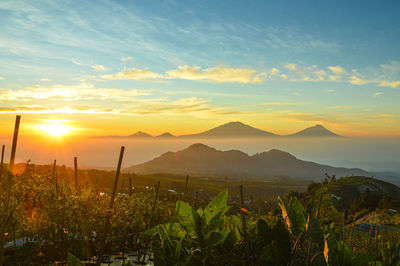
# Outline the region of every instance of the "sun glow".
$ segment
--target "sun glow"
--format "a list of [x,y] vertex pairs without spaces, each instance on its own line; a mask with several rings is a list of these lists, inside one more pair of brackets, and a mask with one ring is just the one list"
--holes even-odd
[[65,124],[64,124],[60,121],[54,120],[49,123],[45,124],[41,124],[36,127],[49,135],[57,137],[59,137],[63,136],[67,134],[73,129],[72,126]]

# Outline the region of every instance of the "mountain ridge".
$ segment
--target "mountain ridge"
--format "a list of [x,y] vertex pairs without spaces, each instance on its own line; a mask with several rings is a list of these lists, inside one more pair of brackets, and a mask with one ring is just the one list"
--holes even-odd
[[367,176],[371,174],[361,169],[352,168],[335,167],[302,160],[287,152],[274,149],[264,152],[250,155],[238,150],[221,151],[200,143],[197,143],[189,146],[185,149],[174,152],[169,151],[145,163],[134,165],[124,170],[144,174],[164,173],[205,176],[253,177],[266,178],[289,177],[307,179],[323,179],[326,173],[330,175],[344,176],[349,175],[362,175]]
[[224,138],[264,138],[287,137],[341,137],[341,136],[327,129],[323,126],[318,124],[304,129],[289,135],[280,135],[260,129],[251,126],[238,121],[233,122],[229,122],[221,125],[202,132],[191,134],[182,135],[176,136],[168,132],[162,134],[157,136],[153,136],[144,132],[140,131],[130,135],[126,136],[99,136],[102,137],[110,137],[133,138],[179,138],[186,139],[193,138],[191,139]]

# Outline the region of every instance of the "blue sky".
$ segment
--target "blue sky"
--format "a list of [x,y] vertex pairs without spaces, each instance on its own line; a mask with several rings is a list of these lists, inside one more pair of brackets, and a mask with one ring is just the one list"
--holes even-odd
[[26,121],[32,125],[51,119],[58,119],[70,124],[83,134],[128,134],[139,129],[154,134],[169,130],[177,135],[209,128],[230,121],[241,121],[266,130],[285,134],[316,124],[322,124],[343,135],[397,136],[400,129],[400,109],[398,105],[400,82],[400,23],[398,17],[400,2],[394,1],[125,1],[1,1],[0,6],[0,117],[0,133],[5,132],[16,113],[22,113]]

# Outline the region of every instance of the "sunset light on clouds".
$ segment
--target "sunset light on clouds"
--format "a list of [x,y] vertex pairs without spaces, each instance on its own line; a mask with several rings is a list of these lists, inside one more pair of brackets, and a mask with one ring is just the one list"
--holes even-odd
[[[323,124],[341,135],[352,136],[400,136],[400,110],[398,102],[400,98],[400,22],[397,11],[399,6],[397,2],[382,3],[367,1],[321,3],[317,1],[254,2],[236,1],[228,3],[223,1],[200,2],[196,1],[82,1],[75,3],[63,1],[1,1],[0,6],[0,61],[0,135],[8,134],[16,114],[23,114],[25,123],[45,126],[26,128],[26,134],[35,134],[36,129],[63,136],[73,125],[80,130],[67,133],[88,136],[113,134],[124,135],[140,130],[156,135],[170,130],[175,135],[198,132],[230,121],[241,121],[262,129],[282,134],[290,133],[315,124]],[[66,120],[73,122],[40,124],[40,119]]]

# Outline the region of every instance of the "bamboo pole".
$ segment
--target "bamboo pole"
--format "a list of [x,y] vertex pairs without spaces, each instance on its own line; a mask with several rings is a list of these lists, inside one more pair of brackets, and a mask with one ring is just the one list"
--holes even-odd
[[1,159],[0,168],[0,182],[2,181],[3,165],[4,161],[4,157],[5,145],[2,145]]
[[[13,176],[14,172],[14,169],[15,159],[17,144],[19,129],[20,124],[20,120],[21,116],[17,115],[16,118],[14,132],[12,146],[11,154],[10,159],[10,163],[9,168]],[[12,176],[9,177],[12,178]]]
[[55,185],[55,188],[57,197],[58,199],[58,183],[56,177],[57,179],[56,174],[56,160],[54,160],[52,174],[52,179]]
[[124,193],[124,191],[125,179],[122,179],[121,190],[120,189],[121,193]]
[[129,194],[131,197],[132,193],[132,181],[130,175],[129,177]]
[[78,180],[78,170],[77,157],[74,157],[74,173],[75,189],[77,193],[79,189]]
[[56,160],[54,160],[52,174],[53,182],[55,178],[56,164]]
[[187,191],[188,185],[189,175],[187,175],[186,178],[185,184],[183,197],[185,198]]
[[118,163],[115,180],[114,179],[114,184],[113,189],[109,206],[109,209],[112,209],[114,204],[115,196],[117,189],[120,172],[121,167],[124,153],[125,147],[123,146],[121,146],[121,148]]
[[[250,258],[250,251],[247,232],[247,227],[245,214],[242,210],[241,215],[242,223],[243,233],[246,251],[246,265],[251,265]],[[243,189],[243,185],[240,185],[240,191],[241,207],[243,208],[245,207],[244,202],[244,196]]]
[[[115,178],[112,192],[110,202],[108,208],[110,210],[112,210],[114,205],[116,191],[117,191],[118,182],[123,158],[125,147],[121,145],[121,148],[118,162],[116,174]],[[110,215],[107,215],[105,225],[105,229],[104,240],[100,248],[98,257],[96,265],[101,265],[103,258],[104,251],[106,242],[106,239],[108,234],[111,229],[110,222],[109,224],[109,219],[112,214],[110,212]]]
[[198,191],[196,191],[195,194],[195,202],[194,207],[196,211],[198,207],[197,208],[198,202]]

